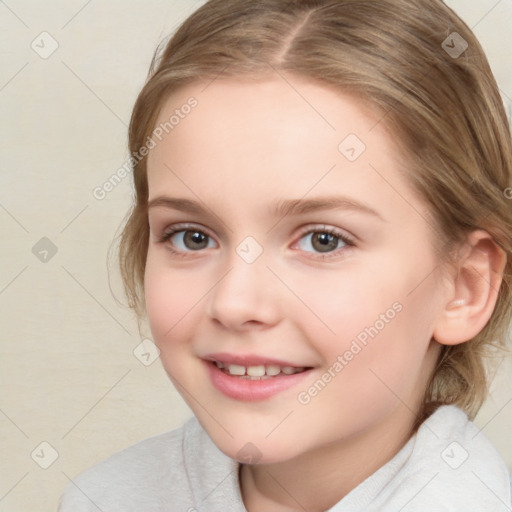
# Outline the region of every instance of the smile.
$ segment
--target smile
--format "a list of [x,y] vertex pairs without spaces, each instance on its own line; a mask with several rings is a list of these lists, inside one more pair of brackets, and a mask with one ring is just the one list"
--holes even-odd
[[250,402],[268,399],[294,386],[301,384],[306,376],[310,375],[314,368],[305,366],[295,366],[289,362],[253,356],[240,356],[229,354],[213,354],[203,360],[213,386],[224,395],[235,400]]
[[256,380],[262,380],[267,379],[281,375],[291,375],[305,371],[305,367],[280,366],[276,365],[265,365],[245,366],[234,364],[226,364],[219,361],[214,361],[215,365],[225,373],[233,376],[237,376],[243,379]]

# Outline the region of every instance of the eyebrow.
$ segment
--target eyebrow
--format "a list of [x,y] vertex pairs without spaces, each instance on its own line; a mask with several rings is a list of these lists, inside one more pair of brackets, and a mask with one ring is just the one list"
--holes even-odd
[[[279,201],[271,207],[270,213],[277,217],[284,217],[290,215],[298,215],[321,210],[335,209],[340,210],[350,210],[355,211],[376,217],[383,221],[385,221],[381,214],[366,204],[344,196],[328,196],[309,199],[288,199]],[[189,213],[201,214],[205,214],[209,208],[203,206],[198,202],[184,198],[174,198],[166,196],[158,196],[148,202],[148,210],[157,207],[163,207],[177,210]]]

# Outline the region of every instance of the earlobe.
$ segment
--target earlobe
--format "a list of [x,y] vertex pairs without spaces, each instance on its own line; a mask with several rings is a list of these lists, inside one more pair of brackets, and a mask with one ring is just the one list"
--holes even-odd
[[464,254],[456,264],[457,270],[451,282],[452,293],[450,299],[442,311],[432,337],[439,343],[445,345],[455,345],[471,340],[483,329],[489,320],[496,304],[506,262],[506,254],[496,243],[488,233],[482,230],[476,230],[469,235],[466,244]]

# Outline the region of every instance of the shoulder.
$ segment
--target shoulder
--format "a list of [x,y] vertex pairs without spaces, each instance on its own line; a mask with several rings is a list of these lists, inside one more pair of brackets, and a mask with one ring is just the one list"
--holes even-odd
[[505,511],[512,505],[510,474],[503,459],[485,435],[474,423],[470,421],[462,410],[454,406],[442,406],[422,424],[413,440],[414,445],[412,454],[400,473],[399,478],[410,496],[411,501],[408,510],[423,510],[426,503],[440,511],[476,510],[483,511],[498,511],[506,505]]
[[[455,406],[442,406],[429,418],[423,423],[418,432],[415,451],[425,459],[432,459],[455,472],[461,467],[467,472],[478,473],[479,468],[493,473],[494,477],[509,480],[509,472],[503,459],[481,429],[468,419],[464,411]],[[423,457],[428,453],[430,457]],[[431,449],[435,448],[435,454]]]
[[61,498],[59,511],[65,512],[114,511],[160,511],[171,502],[183,501],[183,510],[186,511],[192,501],[185,475],[186,458],[185,453],[187,443],[205,443],[202,438],[206,435],[194,416],[181,427],[172,431],[146,439],[130,447],[111,456],[102,462],[84,472],[70,482]]

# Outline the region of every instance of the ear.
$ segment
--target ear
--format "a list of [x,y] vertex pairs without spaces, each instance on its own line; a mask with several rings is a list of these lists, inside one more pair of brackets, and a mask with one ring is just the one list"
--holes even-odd
[[450,278],[448,300],[443,309],[434,331],[433,338],[439,343],[445,345],[455,345],[471,340],[484,328],[491,316],[497,301],[507,258],[505,253],[496,243],[488,233],[482,230],[476,230],[469,235],[466,243],[462,249],[462,253],[455,265],[455,272]]

